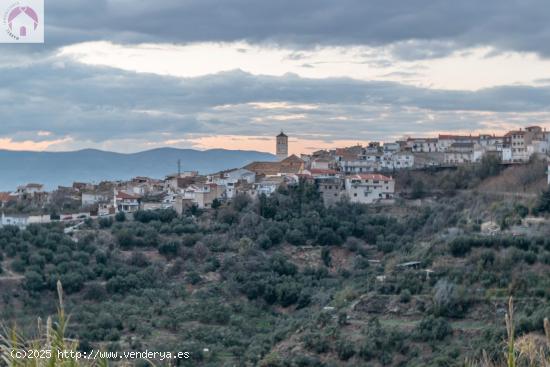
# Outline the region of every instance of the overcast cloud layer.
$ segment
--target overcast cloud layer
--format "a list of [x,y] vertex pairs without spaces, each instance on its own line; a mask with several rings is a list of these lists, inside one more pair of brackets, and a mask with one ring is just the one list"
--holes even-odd
[[[550,73],[540,72],[540,79],[476,90],[445,90],[409,82],[422,68],[423,60],[449,60],[451,56],[481,48],[489,49],[491,54],[479,57],[529,53],[543,61],[550,57],[550,9],[544,1],[532,0],[439,1],[417,0],[386,1],[368,0],[309,0],[295,1],[225,0],[93,1],[57,0],[46,3],[46,45],[0,45],[0,148],[57,150],[96,147],[121,151],[135,151],[160,146],[202,147],[197,139],[222,136],[269,137],[282,128],[298,139],[331,142],[355,140],[391,140],[406,135],[423,135],[441,132],[500,132],[510,128],[536,124],[550,127]],[[388,53],[374,61],[380,65],[365,64],[365,68],[388,67],[406,62],[410,69],[400,69],[375,80],[346,76],[345,68],[337,70],[338,77],[310,78],[293,74],[271,75],[234,70],[193,77],[164,76],[159,62],[159,72],[137,73],[130,67],[102,67],[81,63],[79,59],[60,54],[60,47],[92,41],[109,41],[115,44],[181,45],[200,42],[234,42],[293,50],[292,58],[299,61],[306,53],[329,47],[368,47]],[[521,81],[520,69],[510,69],[509,74],[517,73]],[[331,53],[331,63],[338,64]],[[315,68],[304,63],[303,68]]]
[[262,0],[162,0],[153,2],[145,0],[97,0],[93,1],[73,0],[57,0],[46,3],[48,22],[48,44],[55,45],[102,39],[123,42],[182,42],[247,40],[251,42],[271,42],[294,45],[298,48],[321,44],[340,45],[354,45],[359,44],[376,45],[391,44],[414,40],[423,42],[396,49],[398,55],[407,58],[442,56],[459,47],[491,45],[503,50],[532,51],[544,56],[550,56],[550,8],[545,0],[473,0],[451,1],[425,0],[299,0],[266,1]]

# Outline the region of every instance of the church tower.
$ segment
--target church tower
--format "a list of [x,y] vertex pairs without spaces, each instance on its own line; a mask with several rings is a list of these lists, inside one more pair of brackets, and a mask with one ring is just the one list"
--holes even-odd
[[281,131],[281,132],[276,138],[276,155],[279,160],[282,160],[288,157],[288,136],[286,135]]

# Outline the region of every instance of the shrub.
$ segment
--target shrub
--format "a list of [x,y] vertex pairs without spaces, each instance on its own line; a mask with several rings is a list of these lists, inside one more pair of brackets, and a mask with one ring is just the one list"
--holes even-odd
[[24,285],[25,289],[26,289],[31,292],[37,292],[41,291],[45,289],[45,284],[44,277],[39,273],[35,271],[29,271],[25,273],[25,278]]
[[434,314],[438,316],[459,317],[463,316],[470,304],[470,298],[463,289],[458,287],[454,284],[444,279],[438,281],[434,287],[433,302]]
[[190,284],[194,285],[199,283],[201,280],[202,279],[199,273],[192,271],[187,276],[187,280]]
[[389,329],[382,326],[377,318],[369,320],[368,325],[364,331],[365,335],[365,339],[359,350],[359,356],[364,360],[368,361],[376,358],[380,361],[382,365],[391,365],[392,360],[392,356],[404,349],[404,335],[398,332],[397,329]]
[[235,210],[239,212],[241,211],[248,206],[251,202],[251,200],[248,195],[244,194],[238,194],[231,200],[231,205]]
[[321,251],[321,258],[323,262],[323,263],[326,267],[330,267],[332,263],[331,253],[329,248],[325,247],[323,247]]
[[355,353],[355,348],[354,350],[353,345],[349,340],[341,339],[337,341],[336,346],[336,352],[340,360],[346,361],[352,357]]
[[122,229],[124,230],[119,231],[116,236],[119,246],[124,249],[129,249],[135,246],[137,243],[135,236],[129,231],[126,229]]
[[273,225],[269,227],[269,228],[266,232],[267,235],[273,244],[278,244],[283,240],[284,234],[282,230],[276,225]]
[[336,234],[333,229],[329,228],[322,228],[317,237],[317,243],[323,246],[336,245],[340,245],[342,242],[342,238]]
[[263,249],[268,249],[272,246],[272,242],[270,238],[266,235],[264,234],[262,234],[258,237],[257,242],[258,246]]
[[85,278],[82,273],[75,271],[71,271],[67,273],[60,276],[60,280],[64,286],[65,289],[68,294],[77,292],[81,290],[84,286]]
[[419,199],[424,197],[425,195],[425,191],[424,182],[421,180],[415,180],[412,184],[411,198],[414,199]]
[[548,188],[548,189],[541,193],[540,198],[539,196],[538,202],[534,209],[535,213],[546,213],[550,212],[550,188]]
[[330,345],[327,337],[318,332],[312,332],[305,334],[302,340],[306,348],[307,349],[316,353],[320,354],[325,353],[329,351]]
[[297,229],[293,229],[287,234],[286,239],[289,243],[295,246],[300,246],[305,245],[306,241],[306,238],[302,231],[301,231]]
[[472,245],[469,239],[464,237],[460,237],[451,241],[449,245],[450,251],[453,256],[457,257],[461,257],[468,253],[471,249]]
[[126,216],[124,212],[118,212],[115,216],[115,220],[118,222],[124,222],[126,220]]
[[106,291],[104,287],[100,284],[96,284],[95,283],[87,285],[86,286],[83,297],[87,300],[98,301],[99,301],[103,300],[106,296]]
[[399,299],[401,303],[406,303],[410,302],[412,296],[410,291],[407,289],[403,289],[400,294]]
[[449,322],[444,318],[440,317],[428,316],[420,321],[415,330],[416,337],[423,341],[439,341],[444,340],[448,336],[452,334],[452,328]]
[[220,208],[222,204],[220,200],[216,198],[212,201],[211,207],[212,209],[216,209]]
[[101,229],[109,228],[111,227],[113,223],[113,219],[110,217],[103,217],[99,219],[99,225]]
[[362,247],[362,241],[354,237],[348,237],[345,242],[344,245],[345,248],[352,252],[355,252]]
[[161,244],[158,248],[158,252],[167,258],[171,259],[175,257],[178,253],[178,252],[180,245],[178,242],[170,241],[171,242],[166,242]]

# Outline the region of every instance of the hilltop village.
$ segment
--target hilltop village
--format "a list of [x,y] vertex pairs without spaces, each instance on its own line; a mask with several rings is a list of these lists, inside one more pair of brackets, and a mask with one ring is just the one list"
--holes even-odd
[[162,179],[146,177],[136,177],[128,181],[105,181],[98,183],[75,182],[69,187],[61,186],[48,193],[41,184],[31,183],[20,186],[14,191],[0,193],[1,225],[17,225],[22,227],[32,223],[47,223],[53,220],[69,221],[93,217],[114,215],[119,212],[132,213],[140,210],[173,209],[180,214],[191,208],[204,209],[214,208],[240,194],[255,198],[261,195],[269,196],[281,186],[295,185],[301,180],[316,184],[325,205],[330,206],[345,198],[353,203],[374,204],[392,204],[397,194],[394,176],[397,171],[449,168],[480,163],[483,157],[493,157],[503,165],[525,164],[534,156],[547,158],[550,148],[550,133],[537,126],[508,132],[502,136],[488,135],[442,135],[425,138],[411,138],[389,143],[370,142],[367,146],[358,145],[330,150],[319,150],[311,154],[289,155],[289,137],[282,132],[276,136],[276,161],[253,162],[245,166],[205,175],[195,171],[179,171]]
[[18,325],[36,325],[37,316],[44,320],[57,309],[55,291],[62,287],[71,321],[66,333],[84,351],[95,350],[120,351],[189,351],[192,366],[327,367],[373,366],[450,367],[467,366],[462,361],[492,358],[498,367],[507,344],[504,316],[511,307],[508,296],[513,296],[518,340],[541,340],[550,310],[550,196],[547,173],[546,132],[531,127],[502,137],[442,136],[434,139],[406,139],[393,143],[360,145],[297,156],[291,139],[282,132],[276,138],[273,161],[244,163],[242,167],[206,175],[180,170],[161,179],[135,176],[132,180],[77,183],[48,192],[40,184],[28,184],[2,196],[0,239],[0,292],[5,296],[0,305],[1,320]]

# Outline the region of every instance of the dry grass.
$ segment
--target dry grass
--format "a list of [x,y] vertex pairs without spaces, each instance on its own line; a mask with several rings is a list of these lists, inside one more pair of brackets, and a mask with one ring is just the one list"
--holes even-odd
[[[57,320],[53,321],[49,316],[45,326],[40,319],[38,320],[37,333],[35,338],[28,340],[18,333],[16,327],[2,327],[2,335],[0,335],[0,357],[2,364],[11,367],[71,367],[90,366],[105,367],[109,365],[106,360],[89,360],[78,359],[75,354],[69,353],[78,351],[78,341],[64,337],[69,318],[65,313],[63,302],[63,295],[61,283],[58,281],[57,288],[59,301]],[[24,357],[25,353],[32,352],[32,359],[30,354]]]
[[507,345],[504,357],[504,362],[498,362],[490,360],[485,351],[479,360],[466,362],[466,366],[472,367],[550,367],[550,323],[548,319],[544,319],[544,326],[545,334],[544,336],[529,334],[523,336],[516,339],[514,324],[514,310],[513,299],[510,298],[507,312],[505,319],[507,334]]

